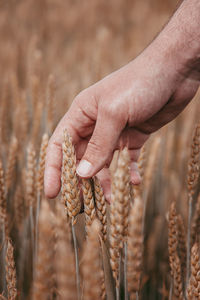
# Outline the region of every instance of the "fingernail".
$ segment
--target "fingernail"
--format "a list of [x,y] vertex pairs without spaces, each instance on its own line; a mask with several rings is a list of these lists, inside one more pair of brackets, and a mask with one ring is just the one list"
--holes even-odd
[[105,198],[109,204],[111,201],[111,195],[112,194],[109,193],[105,194]]
[[141,183],[141,176],[139,172],[138,171],[134,171],[134,172],[131,176],[131,182],[136,185],[137,185]]
[[89,162],[85,160],[82,160],[79,164],[76,171],[79,176],[82,177],[90,177],[90,175],[92,171],[92,164]]

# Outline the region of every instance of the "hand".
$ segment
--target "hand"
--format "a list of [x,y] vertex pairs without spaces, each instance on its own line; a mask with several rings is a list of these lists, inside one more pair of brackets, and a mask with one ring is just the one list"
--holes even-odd
[[160,51],[159,47],[150,45],[145,51],[132,62],[80,93],[74,100],[69,110],[64,116],[58,125],[50,140],[47,152],[45,175],[45,192],[47,196],[51,198],[56,196],[60,189],[61,166],[62,160],[62,149],[63,131],[66,127],[71,136],[76,149],[77,159],[81,161],[77,169],[77,173],[82,177],[91,177],[97,173],[102,183],[106,197],[109,201],[110,195],[110,181],[108,168],[112,159],[115,150],[127,145],[130,151],[131,161],[131,180],[134,184],[138,184],[140,180],[136,164],[141,148],[151,133],[172,120],[179,114],[193,97],[197,90],[200,82],[192,76],[192,72],[185,71],[184,66],[180,68],[181,72],[167,59],[168,52]]

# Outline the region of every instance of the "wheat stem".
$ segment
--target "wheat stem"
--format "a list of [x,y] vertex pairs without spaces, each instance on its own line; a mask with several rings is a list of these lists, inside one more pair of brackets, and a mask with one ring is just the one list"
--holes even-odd
[[127,279],[127,241],[125,241],[124,244],[124,295],[125,293],[124,298],[126,300],[128,300],[128,294]]
[[81,299],[80,294],[81,296],[80,291],[80,275],[79,262],[78,251],[77,238],[76,240],[75,226],[72,218],[72,224],[71,222],[72,228],[72,234],[74,247],[75,259],[76,276],[76,281],[78,300],[80,300]]

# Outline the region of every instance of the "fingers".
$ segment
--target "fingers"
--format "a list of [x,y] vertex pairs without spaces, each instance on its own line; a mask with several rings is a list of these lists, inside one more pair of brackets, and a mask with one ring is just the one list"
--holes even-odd
[[56,142],[50,142],[52,143],[48,146],[46,159],[44,179],[44,186],[45,194],[48,198],[52,198],[56,197],[59,192],[61,184],[60,182],[61,174],[62,153],[62,149],[61,145]]
[[93,176],[104,167],[107,162],[112,155],[113,151],[115,148],[119,138],[121,132],[125,126],[126,122],[120,121],[120,118],[114,118],[108,115],[107,113],[99,112],[97,119],[96,125],[92,136],[88,143],[86,150],[80,163],[77,169],[77,172],[79,176],[84,178],[88,178]]
[[141,182],[141,178],[138,167],[137,162],[131,162],[130,169],[130,173],[131,183],[134,185],[139,185]]

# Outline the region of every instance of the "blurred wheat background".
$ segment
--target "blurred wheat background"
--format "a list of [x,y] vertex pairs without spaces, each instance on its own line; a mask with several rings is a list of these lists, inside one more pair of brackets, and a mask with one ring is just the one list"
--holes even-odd
[[81,205],[79,201],[80,187],[75,172],[76,159],[70,137],[64,132],[62,178],[62,191],[56,200],[45,200],[43,193],[43,178],[45,155],[48,140],[59,120],[67,110],[76,95],[82,90],[136,57],[163,27],[175,9],[178,1],[146,0],[100,0],[0,0],[0,152],[0,220],[1,224],[0,239],[0,299],[39,299],[43,300],[52,299],[70,300],[91,299],[200,299],[200,257],[199,246],[200,224],[199,172],[200,156],[200,133],[198,95],[181,115],[173,122],[152,136],[142,151],[139,162],[140,170],[143,181],[139,187],[130,187],[128,174],[129,158],[126,148],[119,153],[113,173],[112,192],[116,205],[107,205],[97,178],[81,181],[84,200],[84,213],[78,215]]

